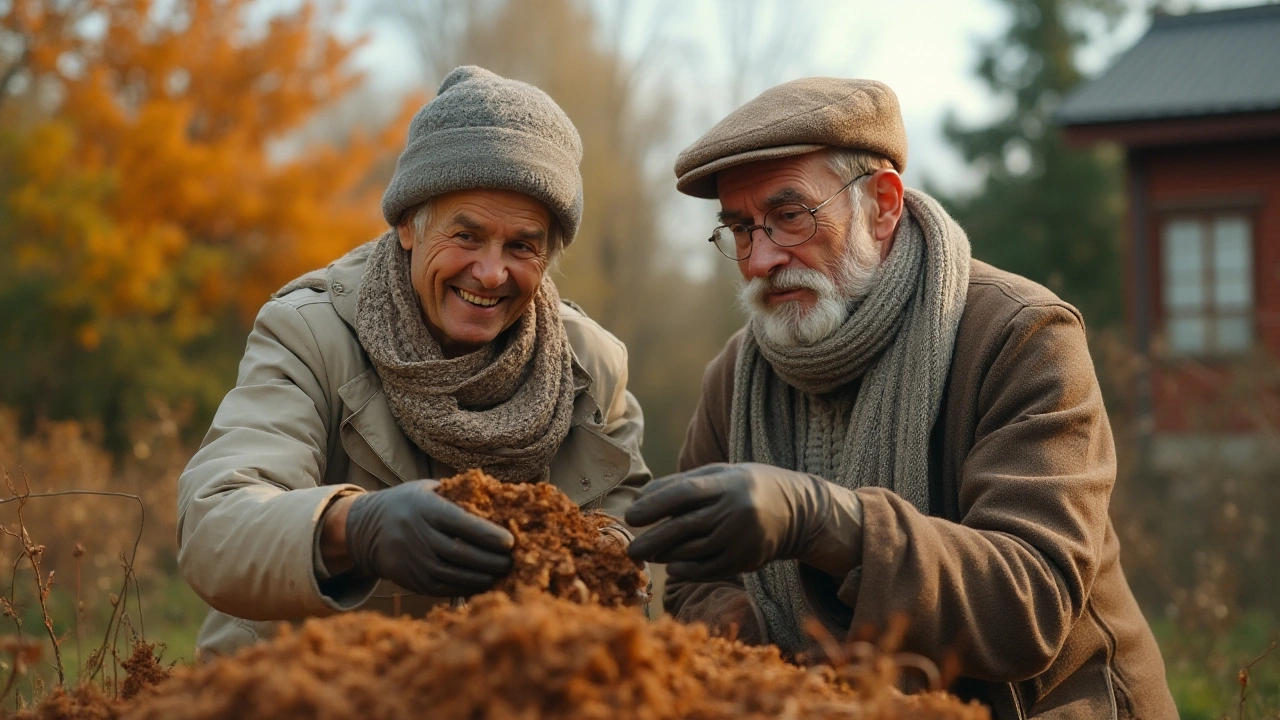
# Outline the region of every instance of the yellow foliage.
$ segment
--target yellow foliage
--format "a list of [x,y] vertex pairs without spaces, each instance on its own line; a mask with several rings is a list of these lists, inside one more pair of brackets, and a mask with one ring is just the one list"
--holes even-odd
[[[23,39],[29,73],[41,87],[56,86],[60,100],[52,112],[20,128],[0,114],[0,130],[16,133],[0,160],[15,170],[0,188],[0,210],[10,223],[0,242],[23,270],[41,273],[55,283],[57,303],[89,314],[75,334],[83,348],[95,347],[117,319],[140,315],[165,319],[178,340],[200,336],[230,309],[250,318],[270,293],[295,275],[323,264],[384,229],[378,212],[381,183],[367,181],[378,162],[398,151],[407,124],[402,117],[380,136],[351,138],[343,148],[310,148],[288,160],[272,160],[270,147],[360,82],[345,64],[356,44],[338,41],[320,26],[309,3],[258,28],[246,22],[249,0],[86,0],[74,4],[47,0],[13,0],[7,14],[0,12],[0,30]],[[101,29],[89,32],[89,18]]]

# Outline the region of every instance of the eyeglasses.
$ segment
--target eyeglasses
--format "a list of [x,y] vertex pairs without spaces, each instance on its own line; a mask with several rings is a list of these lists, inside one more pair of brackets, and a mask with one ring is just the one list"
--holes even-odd
[[870,170],[852,179],[830,197],[812,208],[800,203],[789,203],[771,208],[765,215],[761,224],[755,225],[735,224],[718,226],[709,239],[724,256],[735,261],[745,260],[752,252],[754,230],[763,229],[767,237],[775,244],[782,247],[793,247],[805,243],[815,235],[817,228],[816,213],[860,179],[873,174],[878,170]]

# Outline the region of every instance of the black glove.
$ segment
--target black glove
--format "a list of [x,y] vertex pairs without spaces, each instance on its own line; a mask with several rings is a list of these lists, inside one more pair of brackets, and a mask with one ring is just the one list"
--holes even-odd
[[644,527],[667,517],[667,521],[638,535],[629,548],[630,557],[668,564],[670,575],[692,579],[711,579],[753,571],[773,560],[798,559],[835,576],[842,576],[861,563],[862,507],[855,493],[814,476],[757,463],[711,465],[660,479],[647,485],[625,514],[627,524]]
[[419,480],[358,496],[352,503],[346,521],[346,537],[349,554],[356,568],[366,575],[391,580],[409,591],[439,597],[467,596],[490,589],[512,567],[511,552],[515,540],[508,530],[468,512],[433,492],[437,481]]

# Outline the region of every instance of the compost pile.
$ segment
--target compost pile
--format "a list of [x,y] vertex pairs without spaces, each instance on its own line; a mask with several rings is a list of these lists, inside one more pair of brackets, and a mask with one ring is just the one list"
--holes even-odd
[[202,665],[177,667],[171,674],[155,662],[151,646],[140,645],[125,667],[129,672],[119,698],[109,698],[92,685],[53,694],[33,710],[16,715],[23,720],[249,720],[290,717],[330,720],[429,717],[438,720],[597,720],[788,718],[887,720],[989,720],[986,709],[940,692],[904,695],[894,687],[899,669],[889,654],[871,656],[834,649],[835,665],[805,668],[785,662],[775,647],[755,647],[710,635],[704,625],[683,625],[667,618],[652,623],[630,606],[645,580],[619,543],[601,537],[599,527],[609,519],[583,515],[560,491],[547,484],[502,484],[475,471],[442,482],[439,492],[457,503],[510,529],[516,537],[515,568],[500,590],[477,596],[460,608],[438,607],[423,619],[358,612],[282,626],[279,636]]
[[615,520],[606,515],[584,514],[561,490],[548,483],[504,483],[473,469],[442,481],[436,490],[439,495],[482,517],[507,528],[515,537],[512,572],[498,583],[495,590],[512,594],[520,587],[537,588],[557,597],[612,606],[639,603],[648,581],[640,567],[628,557],[625,547],[599,530]]
[[502,593],[486,593],[459,609],[438,608],[424,620],[362,613],[310,620],[272,640],[205,665],[184,667],[112,714],[96,717],[198,720],[296,717],[322,719],[431,717],[437,720],[530,718],[635,720],[760,718],[925,719],[975,720],[988,717],[985,710],[939,693],[906,696],[895,691],[887,678],[868,679],[866,669],[806,669],[784,662],[775,648],[757,648],[709,635],[702,625],[681,625],[667,618],[652,624],[632,609],[585,605],[525,589],[514,600]]

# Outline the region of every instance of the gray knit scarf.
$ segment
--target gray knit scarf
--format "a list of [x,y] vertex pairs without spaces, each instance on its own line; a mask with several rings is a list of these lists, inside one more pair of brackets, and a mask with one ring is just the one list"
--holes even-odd
[[428,329],[419,298],[410,281],[409,253],[402,248],[393,230],[375,242],[363,275],[354,319],[357,334],[380,379],[394,417],[405,434],[428,455],[459,470],[479,467],[500,480],[514,482],[547,479],[551,461],[569,431],[575,393],[572,351],[560,316],[558,288],[545,276],[533,302],[513,326],[485,347],[457,358],[445,359],[440,346]]
[[[756,461],[799,471],[813,471],[806,464],[808,417],[819,396],[844,388],[862,378],[836,457],[827,457],[822,464],[835,470],[827,479],[849,489],[872,486],[889,488],[923,512],[928,512],[927,458],[930,433],[939,409],[967,291],[970,249],[966,235],[933,198],[917,191],[906,190],[904,215],[895,233],[893,249],[878,270],[871,290],[835,333],[814,345],[789,347],[773,346],[749,321],[737,359],[731,413],[730,462]],[[813,647],[802,630],[807,611],[800,588],[797,561],[778,561],[745,576],[746,586],[763,612],[771,639],[786,652],[797,653]]]

